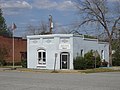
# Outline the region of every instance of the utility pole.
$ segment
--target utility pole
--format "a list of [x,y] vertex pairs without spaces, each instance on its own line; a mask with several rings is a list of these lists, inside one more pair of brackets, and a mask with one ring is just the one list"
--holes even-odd
[[50,32],[49,30],[50,34],[52,34],[53,24],[52,19],[52,15],[49,15],[49,24],[50,22],[49,28]]

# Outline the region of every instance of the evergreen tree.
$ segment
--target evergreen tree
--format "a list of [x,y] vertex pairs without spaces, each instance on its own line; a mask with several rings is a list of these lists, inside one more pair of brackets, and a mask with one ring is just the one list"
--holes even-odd
[[119,33],[117,40],[116,41],[115,39],[113,44],[115,45],[113,45],[115,52],[113,55],[113,65],[116,66],[120,66],[120,30],[118,31]]
[[10,31],[7,29],[7,24],[6,26],[5,20],[3,16],[2,9],[0,7],[0,35],[7,36],[8,36],[8,37],[12,35]]
[[116,49],[114,54],[113,55],[113,65],[116,66],[120,66],[120,47],[119,45],[117,49]]

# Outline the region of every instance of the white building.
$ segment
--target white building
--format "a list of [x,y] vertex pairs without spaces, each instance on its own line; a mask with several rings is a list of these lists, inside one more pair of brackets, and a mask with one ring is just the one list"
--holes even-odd
[[60,69],[73,69],[73,58],[74,58],[78,55],[84,56],[84,54],[91,50],[97,50],[100,55],[103,61],[104,58],[108,63],[109,61],[109,44],[106,42],[98,42],[98,40],[96,39],[92,39],[86,38],[85,39],[83,35],[63,34],[51,34],[49,35],[37,35],[27,36],[27,62],[28,68],[41,69],[54,69],[54,64],[55,66],[55,68],[59,70]]

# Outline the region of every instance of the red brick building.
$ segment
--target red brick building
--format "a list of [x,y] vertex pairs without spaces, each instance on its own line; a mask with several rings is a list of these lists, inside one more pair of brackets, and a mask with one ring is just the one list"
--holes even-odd
[[[17,63],[21,62],[22,57],[23,58],[26,58],[27,44],[27,40],[25,39],[20,38],[22,37],[14,37],[14,59],[15,63]],[[6,48],[6,49],[8,53],[6,57],[5,56],[5,61],[8,63],[12,63],[13,59],[13,39],[9,37],[1,36],[0,37],[0,48]]]

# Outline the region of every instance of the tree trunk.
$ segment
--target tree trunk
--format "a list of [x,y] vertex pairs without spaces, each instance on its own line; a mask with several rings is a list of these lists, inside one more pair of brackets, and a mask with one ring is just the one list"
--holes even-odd
[[112,64],[112,39],[113,38],[109,37],[109,65],[111,68]]

